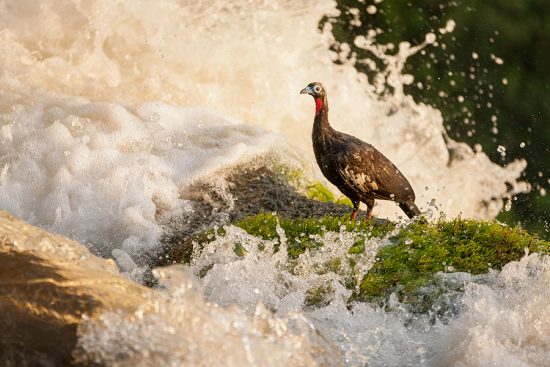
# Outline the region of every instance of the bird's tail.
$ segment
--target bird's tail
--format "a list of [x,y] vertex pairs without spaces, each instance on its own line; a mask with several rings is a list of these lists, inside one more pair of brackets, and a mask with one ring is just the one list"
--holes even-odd
[[414,202],[415,201],[410,200],[410,201],[399,203],[399,206],[405,213],[409,218],[412,218],[421,214],[421,213],[419,209]]

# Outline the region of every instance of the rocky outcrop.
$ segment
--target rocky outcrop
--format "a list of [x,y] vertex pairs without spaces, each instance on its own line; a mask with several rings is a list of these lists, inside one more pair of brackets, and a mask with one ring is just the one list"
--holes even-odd
[[91,254],[86,247],[65,237],[49,233],[17,219],[5,212],[0,211],[0,358],[3,366],[56,366],[72,364],[71,354],[77,342],[77,329],[83,318],[93,318],[102,312],[114,309],[131,311],[142,303],[149,289],[132,282],[120,275],[113,261],[101,259]]

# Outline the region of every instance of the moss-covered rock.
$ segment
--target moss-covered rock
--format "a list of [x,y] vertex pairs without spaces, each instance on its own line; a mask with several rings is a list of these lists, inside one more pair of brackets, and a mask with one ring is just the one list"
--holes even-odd
[[[326,216],[319,218],[285,218],[269,213],[264,213],[252,216],[249,216],[235,222],[235,225],[243,229],[252,235],[268,240],[279,238],[277,231],[277,224],[284,231],[287,238],[287,247],[290,258],[296,258],[307,249],[313,249],[321,245],[311,238],[317,235],[322,236],[325,232],[330,231],[337,232],[343,230],[350,232],[353,231],[363,234],[363,238],[356,245],[360,247],[365,238],[378,237],[382,237],[391,231],[396,225],[388,221],[377,222],[373,221],[366,223],[362,221],[353,222],[349,220],[349,216],[336,217]],[[356,246],[350,251],[357,251]]]
[[518,228],[511,228],[496,222],[459,219],[449,221],[441,220],[435,223],[415,223],[400,229],[398,233],[390,239],[392,245],[381,248],[378,254],[378,259],[361,282],[359,291],[354,295],[354,299],[366,301],[383,301],[391,292],[396,292],[402,301],[407,302],[421,288],[438,282],[434,277],[438,273],[466,272],[474,275],[486,273],[491,269],[500,270],[505,264],[521,258],[527,251],[547,254],[550,248],[550,244]]
[[[460,282],[452,285],[440,275],[446,273],[468,273],[472,275],[485,274],[491,269],[500,270],[505,264],[521,258],[526,251],[547,254],[550,250],[550,243],[533,236],[518,228],[511,228],[494,221],[481,221],[465,219],[442,220],[432,223],[420,220],[401,227],[388,221],[352,222],[348,216],[326,216],[319,218],[286,218],[268,212],[238,219],[234,224],[254,236],[267,240],[279,239],[278,227],[284,231],[289,259],[295,259],[308,250],[314,250],[323,245],[315,239],[327,232],[353,232],[358,240],[348,248],[350,266],[342,266],[343,259],[336,257],[314,270],[319,274],[330,272],[344,276],[343,284],[354,292],[349,302],[359,301],[386,304],[391,294],[396,294],[400,302],[411,304],[420,312],[428,310],[445,293],[462,291]],[[384,238],[383,245],[379,250],[374,264],[364,275],[350,274],[341,274],[343,269],[354,272],[354,255],[360,256],[364,251],[365,241],[372,238]],[[305,305],[309,307],[326,303],[331,289],[315,286],[308,293]],[[215,231],[208,231],[194,237],[194,243],[199,246],[214,239]],[[239,256],[247,256],[237,243],[235,250]]]
[[[168,226],[175,229],[163,240],[167,245],[167,261],[189,262],[194,251],[199,250],[207,243],[224,234],[223,226],[213,229],[213,225],[232,224],[243,229],[251,235],[267,240],[279,239],[279,231],[284,230],[286,248],[291,262],[306,251],[318,249],[323,244],[318,240],[328,232],[352,232],[357,240],[348,249],[346,259],[335,258],[313,270],[319,274],[331,271],[340,276],[342,284],[354,291],[349,302],[360,301],[385,304],[391,294],[395,294],[401,302],[413,304],[425,311],[446,292],[460,292],[460,282],[450,286],[443,274],[469,273],[475,275],[488,273],[490,269],[499,270],[507,263],[521,258],[526,251],[548,253],[550,244],[517,228],[507,227],[495,221],[481,221],[460,219],[448,220],[442,219],[432,224],[422,219],[401,227],[388,221],[380,220],[350,222],[348,202],[346,198],[338,198],[321,183],[308,181],[299,167],[288,167],[276,159],[262,159],[255,163],[235,170],[225,176],[225,193],[219,193],[216,187],[198,183],[190,191],[187,198],[194,202],[195,211],[174,221],[182,224],[181,229],[171,221]],[[372,267],[366,274],[364,268],[355,270],[355,260],[365,252],[365,241],[373,238],[385,238]],[[306,305],[315,304],[321,293],[314,285]],[[238,257],[248,256],[245,248],[236,242],[234,250]],[[231,203],[226,202],[228,197],[233,198]]]
[[329,214],[340,217],[351,214],[350,201],[344,197],[336,198],[323,184],[305,179],[303,170],[283,164],[274,157],[264,157],[253,162],[249,162],[230,171],[220,171],[217,178],[225,184],[198,181],[182,194],[182,198],[192,203],[193,210],[181,213],[176,217],[162,218],[165,231],[162,241],[166,250],[160,257],[155,252],[145,263],[153,263],[157,266],[168,265],[175,259],[189,259],[192,251],[192,241],[196,240],[200,243],[205,241],[205,233],[210,236],[212,227],[235,222],[245,217],[250,217],[262,212],[275,213],[285,218],[319,218]]

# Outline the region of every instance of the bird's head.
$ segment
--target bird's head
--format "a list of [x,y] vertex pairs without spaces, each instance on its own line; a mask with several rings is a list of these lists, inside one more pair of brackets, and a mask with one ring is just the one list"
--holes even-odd
[[307,94],[311,95],[315,98],[323,98],[326,94],[324,86],[320,83],[318,82],[313,82],[309,84],[305,87],[305,88],[301,90],[300,94]]
[[322,83],[317,82],[313,82],[308,84],[305,88],[301,90],[300,94],[308,94],[314,97],[316,110],[315,111],[317,117],[320,113],[323,108],[328,112],[328,108],[325,88]]

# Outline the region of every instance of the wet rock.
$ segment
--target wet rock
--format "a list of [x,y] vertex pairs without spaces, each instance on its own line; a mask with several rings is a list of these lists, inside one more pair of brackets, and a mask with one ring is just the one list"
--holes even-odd
[[165,245],[165,253],[159,258],[158,254],[150,255],[143,263],[152,263],[158,266],[170,264],[175,259],[179,259],[190,256],[192,249],[191,241],[196,240],[195,236],[214,226],[232,223],[248,215],[254,215],[260,213],[276,213],[283,218],[320,218],[327,215],[337,216],[348,215],[352,212],[349,206],[332,202],[323,202],[308,197],[304,190],[297,187],[287,173],[283,173],[281,167],[274,167],[273,163],[263,160],[251,163],[248,167],[240,166],[228,172],[219,172],[219,182],[215,183],[198,182],[192,185],[184,194],[184,198],[193,202],[193,211],[165,220],[165,235],[162,241]]
[[101,259],[91,254],[86,247],[65,237],[49,233],[17,219],[5,212],[0,211],[0,331],[0,360],[4,366],[57,366],[74,364],[71,355],[77,341],[77,328],[84,318],[93,318],[102,312],[112,309],[132,310],[142,303],[145,296],[150,290],[134,283],[118,274],[117,268],[113,261]]

